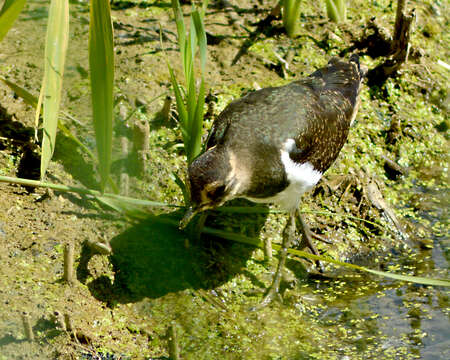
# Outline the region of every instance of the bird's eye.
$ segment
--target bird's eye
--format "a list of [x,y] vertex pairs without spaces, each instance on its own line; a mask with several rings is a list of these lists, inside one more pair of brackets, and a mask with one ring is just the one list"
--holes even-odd
[[221,197],[225,192],[225,185],[221,185],[211,190],[208,195],[210,199],[217,199]]

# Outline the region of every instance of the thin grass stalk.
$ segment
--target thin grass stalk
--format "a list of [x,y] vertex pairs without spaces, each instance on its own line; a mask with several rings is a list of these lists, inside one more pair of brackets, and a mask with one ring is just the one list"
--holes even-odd
[[[201,141],[202,133],[204,112],[205,96],[205,87],[204,76],[207,58],[207,45],[206,34],[202,16],[196,9],[192,14],[192,23],[194,27],[196,35],[196,40],[199,50],[201,79],[196,101],[196,105],[192,112],[191,127],[191,157],[189,162],[191,162],[200,154],[202,147]],[[192,77],[194,77],[194,69],[192,69]],[[189,94],[189,96],[195,97],[195,92],[193,95]]]
[[89,45],[89,57],[91,81],[92,100],[93,112],[93,119],[95,131],[100,175],[100,187],[103,193],[109,176],[112,155],[113,103],[114,63],[113,38],[113,33],[109,1],[107,0],[92,0],[90,10]]
[[283,0],[282,9],[283,9],[282,14],[283,24],[285,28],[287,35],[292,38],[296,36],[298,32],[298,22],[300,14],[300,6],[301,0]]
[[197,11],[192,12],[193,23],[196,31],[200,56],[200,62],[202,73],[206,67],[207,55],[207,40],[204,23],[203,19],[203,15]]
[[345,0],[326,0],[326,6],[327,14],[330,20],[337,23],[344,22],[346,19],[346,5]]
[[78,193],[78,194],[87,195],[97,198],[113,199],[114,200],[136,206],[164,207],[179,208],[180,206],[173,205],[165,203],[148,200],[143,200],[110,193],[103,193],[97,190],[57,184],[50,183],[37,180],[34,180],[19,178],[4,176],[0,176],[0,182],[5,183],[17,184],[25,186],[48,188],[56,191]]
[[194,71],[194,61],[196,53],[197,47],[197,36],[195,27],[193,21],[193,14],[196,10],[192,12],[191,11],[190,20],[189,34],[188,41],[188,45],[189,43],[188,50],[190,51],[186,51],[186,55],[188,62],[189,68],[188,66],[189,72],[189,79],[194,76],[193,69]]
[[336,6],[340,15],[340,21],[343,22],[346,20],[347,15],[347,11],[346,0],[335,0],[336,2]]
[[43,132],[41,162],[40,173],[41,179],[43,179],[54,151],[56,140],[56,133],[58,122],[60,104],[65,60],[67,51],[69,32],[69,5],[68,0],[52,0],[50,4],[46,37],[45,54],[44,75],[41,90],[41,95],[43,106]]
[[[398,280],[428,285],[450,287],[450,280],[446,279],[438,279],[407,275],[393,273],[370,269],[365,267],[336,260],[326,256],[316,255],[303,251],[289,248],[288,251],[290,254],[305,258],[327,262],[336,265],[373,274]],[[208,234],[215,235],[230,240],[254,246],[264,250],[264,244],[258,238],[248,237],[243,235],[207,227],[206,227],[201,231]],[[272,244],[272,246],[275,250],[280,251],[282,247],[278,244]]]
[[2,41],[21,12],[27,0],[5,0],[2,8],[0,11],[0,41]]

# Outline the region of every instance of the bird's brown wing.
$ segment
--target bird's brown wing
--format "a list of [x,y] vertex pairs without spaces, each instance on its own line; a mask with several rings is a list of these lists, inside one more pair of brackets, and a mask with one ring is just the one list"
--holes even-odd
[[214,122],[208,137],[206,150],[224,141],[229,127],[232,122],[246,117],[249,107],[257,105],[258,106],[264,106],[265,100],[270,93],[276,88],[269,87],[249,93],[245,96],[232,102],[222,111]]
[[305,79],[296,82],[292,85],[305,88],[308,94],[308,100],[303,103],[308,112],[304,122],[304,129],[298,133],[295,139],[297,149],[293,150],[290,154],[291,159],[297,163],[302,163],[307,160],[313,164],[314,168],[322,172],[326,170],[336,158],[346,140],[351,121],[356,111],[359,102],[358,97],[361,81],[363,75],[360,69],[358,58],[353,56],[348,62],[335,58],[331,59],[327,66],[318,70]]

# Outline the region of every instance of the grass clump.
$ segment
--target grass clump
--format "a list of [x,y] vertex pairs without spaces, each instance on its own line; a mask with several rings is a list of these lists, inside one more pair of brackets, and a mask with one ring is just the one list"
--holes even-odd
[[[207,47],[206,34],[203,19],[204,12],[207,6],[207,1],[203,2],[201,10],[198,9],[193,5],[190,17],[190,31],[187,33],[180,4],[178,0],[172,0],[172,8],[174,13],[177,29],[178,39],[185,83],[185,88],[183,89],[176,77],[170,64],[168,62],[169,73],[175,96],[179,122],[182,134],[186,156],[189,165],[200,153],[202,148],[201,140],[203,125],[205,94],[205,83],[204,78],[207,56]],[[200,60],[200,83],[197,89],[196,80],[196,74],[194,66],[194,62],[197,52],[197,47]]]

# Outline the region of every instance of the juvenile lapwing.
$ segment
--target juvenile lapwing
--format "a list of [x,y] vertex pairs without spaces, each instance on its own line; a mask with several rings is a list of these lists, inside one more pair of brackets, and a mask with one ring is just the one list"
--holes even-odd
[[357,55],[351,55],[349,62],[333,57],[326,66],[316,71],[306,78],[284,86],[266,88],[250,93],[228,105],[213,124],[205,152],[192,162],[188,169],[192,205],[180,223],[180,227],[184,227],[194,215],[208,209],[213,209],[234,198],[246,198],[255,202],[276,204],[289,212],[290,217],[285,229],[277,269],[271,286],[264,297],[263,304],[270,302],[277,293],[288,249],[294,237],[296,224],[295,217],[299,217],[302,237],[313,253],[318,254],[312,241],[310,233],[298,210],[302,194],[313,188],[337,157],[347,138],[350,125],[356,115],[359,103],[358,97],[363,75]]

